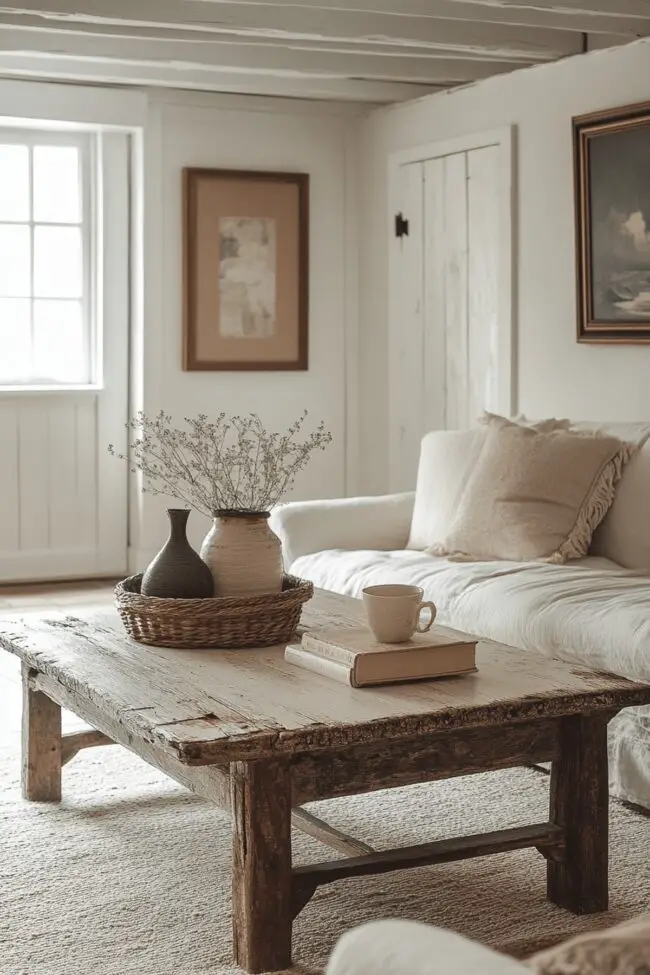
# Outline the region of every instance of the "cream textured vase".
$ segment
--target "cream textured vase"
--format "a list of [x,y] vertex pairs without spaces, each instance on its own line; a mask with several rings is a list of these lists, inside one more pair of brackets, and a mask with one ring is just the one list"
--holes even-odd
[[212,527],[206,536],[201,549],[201,557],[210,569],[214,580],[214,597],[277,592],[282,590],[283,570],[281,542],[268,525],[269,514],[232,511],[216,512]]

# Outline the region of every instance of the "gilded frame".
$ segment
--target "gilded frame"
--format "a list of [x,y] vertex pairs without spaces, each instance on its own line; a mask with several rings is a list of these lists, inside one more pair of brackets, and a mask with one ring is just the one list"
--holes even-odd
[[[593,156],[594,140],[605,136],[609,141],[606,151],[618,157],[617,164],[611,168],[613,182],[626,180],[626,173],[635,174],[634,166],[639,167],[633,156],[625,152],[632,144],[627,135],[632,132],[637,143],[646,140],[650,153],[650,102],[578,116],[573,119],[576,239],[577,309],[577,337],[579,342],[607,344],[650,344],[650,283],[648,292],[625,286],[624,282],[638,275],[638,280],[650,279],[650,234],[648,238],[648,255],[640,267],[644,255],[639,252],[639,267],[635,272],[632,258],[627,272],[621,255],[612,253],[618,262],[599,274],[596,267],[603,268],[606,256],[602,246],[602,231],[599,243],[594,241],[594,225],[601,230],[604,222],[594,219],[594,213],[609,205],[612,213],[618,204],[616,187],[603,185],[608,181],[594,175],[594,168],[606,175],[606,162],[602,161],[604,143],[599,144],[600,158]],[[647,211],[640,212],[641,221],[645,215],[650,231],[650,193]],[[633,194],[623,191],[624,203],[631,207],[630,199]],[[622,136],[615,143],[611,137]],[[628,217],[636,216],[636,210]]]

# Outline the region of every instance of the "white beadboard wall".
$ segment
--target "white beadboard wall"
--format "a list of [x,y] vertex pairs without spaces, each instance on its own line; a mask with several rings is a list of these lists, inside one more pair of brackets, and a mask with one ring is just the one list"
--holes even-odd
[[15,397],[4,393],[0,399],[0,542],[0,581],[51,576],[67,576],[102,569],[97,562],[98,526],[97,457],[97,396],[91,393],[55,395],[21,393]]
[[[143,406],[151,414],[163,409],[177,420],[200,412],[259,413],[265,423],[276,430],[287,426],[306,408],[311,422],[323,420],[335,439],[327,452],[316,455],[299,478],[295,494],[301,498],[328,497],[356,493],[357,338],[357,146],[360,106],[185,92],[150,92],[144,146],[145,228],[144,247],[144,332],[132,343],[141,358],[135,368],[142,371],[142,382],[133,407]],[[181,173],[184,166],[307,172],[310,176],[309,370],[304,372],[184,372],[181,367],[182,271]],[[142,566],[166,537],[165,500],[132,494],[131,521],[132,566]],[[206,522],[193,513],[188,530],[193,543],[198,544],[206,529]]]

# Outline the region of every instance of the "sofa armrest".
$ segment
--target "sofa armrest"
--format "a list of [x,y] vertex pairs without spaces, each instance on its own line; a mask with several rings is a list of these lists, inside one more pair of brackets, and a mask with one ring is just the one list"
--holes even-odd
[[295,560],[301,556],[328,549],[349,549],[396,550],[405,548],[408,540],[414,501],[414,492],[380,496],[292,502],[279,506],[272,511],[270,526],[282,541],[285,565],[288,569]]
[[529,969],[512,959],[450,931],[412,921],[384,920],[365,924],[346,933],[334,947],[325,975],[480,975],[530,975]]

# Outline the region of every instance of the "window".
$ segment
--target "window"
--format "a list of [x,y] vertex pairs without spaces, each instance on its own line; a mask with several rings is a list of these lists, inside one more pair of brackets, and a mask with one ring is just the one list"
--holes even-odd
[[90,209],[90,138],[84,135],[0,129],[0,385],[28,385],[87,384],[94,381]]

